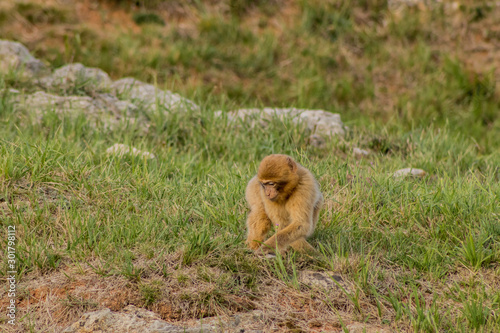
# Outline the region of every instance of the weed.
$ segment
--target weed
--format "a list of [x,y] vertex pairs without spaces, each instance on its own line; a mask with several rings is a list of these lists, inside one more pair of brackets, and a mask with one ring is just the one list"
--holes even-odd
[[162,291],[164,287],[162,281],[155,280],[148,283],[141,283],[139,286],[139,290],[142,295],[143,300],[145,306],[149,306],[153,304],[159,299],[161,299]]
[[166,25],[165,24],[165,22],[161,17],[154,13],[148,12],[140,12],[138,13],[134,13],[133,17],[133,21],[137,24],[139,25],[148,24],[154,24],[162,26]]
[[464,302],[464,306],[462,310],[462,313],[468,324],[470,328],[476,330],[476,331],[480,329],[487,324],[487,322],[491,315],[491,309],[484,305],[483,300],[478,298],[469,300]]
[[89,299],[85,299],[82,297],[75,296],[68,293],[66,298],[61,300],[61,301],[65,307],[70,308],[75,308],[84,311],[90,311],[94,309],[98,308],[98,304],[95,302]]
[[469,233],[466,237],[465,241],[460,241],[461,246],[458,250],[462,257],[461,262],[465,265],[475,270],[488,265],[491,261],[493,255],[490,250],[484,247],[485,244],[488,240],[488,238],[477,241],[475,241],[473,235]]

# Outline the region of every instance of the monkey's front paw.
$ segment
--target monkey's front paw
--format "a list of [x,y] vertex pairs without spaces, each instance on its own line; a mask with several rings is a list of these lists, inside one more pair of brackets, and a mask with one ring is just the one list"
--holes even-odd
[[253,250],[257,250],[261,245],[261,242],[259,242],[255,240],[247,240],[245,243],[249,248]]
[[255,254],[260,256],[275,255],[273,249],[269,247],[264,244],[263,244],[255,250]]

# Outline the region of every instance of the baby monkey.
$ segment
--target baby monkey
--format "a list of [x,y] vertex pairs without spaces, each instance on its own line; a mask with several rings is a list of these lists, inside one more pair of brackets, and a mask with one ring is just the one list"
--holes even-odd
[[[323,201],[323,196],[320,191],[318,183],[311,172],[287,155],[275,154],[265,157],[260,163],[257,175],[250,180],[246,189],[246,198],[250,207],[250,212],[247,219],[248,236],[246,242],[249,247],[261,253],[272,253],[277,248],[282,254],[289,246],[300,252],[310,252],[315,250],[306,240],[314,231]],[[266,236],[274,223],[278,232],[265,241]]]

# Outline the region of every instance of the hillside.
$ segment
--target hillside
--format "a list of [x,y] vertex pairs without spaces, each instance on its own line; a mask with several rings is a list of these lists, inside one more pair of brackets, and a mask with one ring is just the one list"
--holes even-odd
[[174,90],[202,104],[209,99],[229,108],[258,106],[315,108],[341,112],[346,121],[365,124],[375,121],[408,129],[435,124],[441,126],[448,123],[450,127],[473,137],[483,150],[491,152],[490,144],[499,147],[497,135],[491,134],[499,130],[497,81],[500,76],[499,55],[499,8],[486,1],[444,2],[444,6],[429,0],[432,5],[409,7],[393,5],[389,11],[385,0],[351,1],[258,1],[250,5],[238,0],[210,1],[69,1],[63,2],[32,0],[1,3],[0,29],[3,38],[20,41],[38,57],[55,67],[78,61],[88,66],[101,68],[115,78],[130,76]]

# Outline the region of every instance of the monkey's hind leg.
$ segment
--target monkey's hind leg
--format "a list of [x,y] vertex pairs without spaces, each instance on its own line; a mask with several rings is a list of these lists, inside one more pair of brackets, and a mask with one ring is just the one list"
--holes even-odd
[[247,221],[248,234],[246,242],[247,246],[254,250],[260,247],[270,229],[272,224],[270,220],[266,214],[263,208],[260,209],[252,210],[249,215]]
[[316,251],[316,249],[309,244],[304,237],[299,239],[291,243],[290,246],[295,250],[302,253],[315,253]]

